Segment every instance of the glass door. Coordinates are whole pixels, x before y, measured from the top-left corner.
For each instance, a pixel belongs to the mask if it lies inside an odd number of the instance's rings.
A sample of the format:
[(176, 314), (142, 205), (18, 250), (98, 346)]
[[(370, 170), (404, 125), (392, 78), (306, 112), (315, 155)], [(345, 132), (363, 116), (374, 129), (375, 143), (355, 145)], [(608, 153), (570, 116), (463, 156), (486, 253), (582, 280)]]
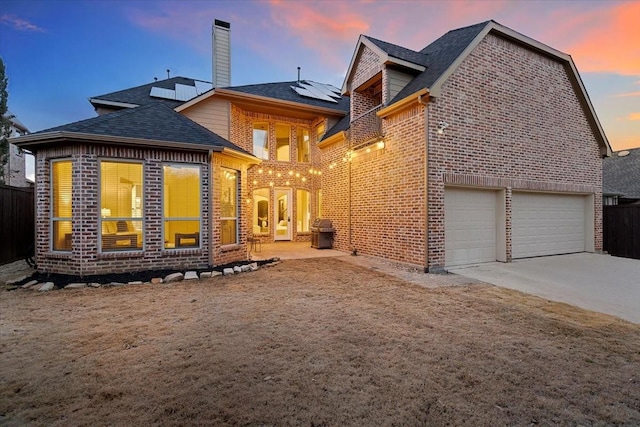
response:
[(274, 217), (275, 231), (274, 240), (291, 240), (291, 213), (292, 191), (291, 189), (275, 189)]

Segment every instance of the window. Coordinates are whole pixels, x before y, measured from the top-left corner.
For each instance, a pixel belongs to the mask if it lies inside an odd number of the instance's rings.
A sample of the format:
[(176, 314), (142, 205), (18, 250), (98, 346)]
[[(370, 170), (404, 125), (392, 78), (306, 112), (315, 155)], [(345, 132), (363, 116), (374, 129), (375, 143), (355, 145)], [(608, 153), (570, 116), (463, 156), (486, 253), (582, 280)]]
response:
[(291, 127), (288, 125), (276, 124), (275, 128), (276, 136), (276, 160), (290, 162), (290, 139)]
[(163, 166), (163, 217), (164, 249), (183, 248), (200, 248), (201, 212), (201, 168), (197, 165), (182, 165), (172, 164)]
[(258, 189), (253, 191), (253, 211), (252, 230), (253, 234), (265, 234), (269, 232), (269, 189)]
[(143, 167), (141, 163), (130, 162), (100, 161), (100, 211), (101, 247), (103, 252), (126, 250), (141, 250), (143, 241)]
[(310, 160), (309, 154), (310, 150), (309, 143), (309, 129), (298, 128), (297, 133), (297, 162), (309, 162)]
[(71, 251), (72, 223), (72, 164), (71, 160), (58, 160), (51, 162), (51, 178), (52, 200), (51, 224), (52, 244), (53, 251)]
[(260, 159), (269, 160), (268, 132), (268, 123), (254, 123), (253, 128), (253, 154)]
[(309, 191), (305, 190), (298, 189), (297, 192), (297, 232), (310, 232), (311, 216), (311, 206), (310, 195)]
[(322, 138), (324, 135), (326, 131), (326, 128), (324, 122), (323, 122), (316, 127), (316, 142), (319, 142)]
[(222, 245), (236, 244), (238, 240), (238, 173), (237, 171), (224, 168), (220, 168), (220, 175), (219, 179), (221, 188), (221, 233), (222, 231), (221, 242)]
[(317, 191), (317, 214), (316, 218), (322, 218), (322, 191), (321, 189)]

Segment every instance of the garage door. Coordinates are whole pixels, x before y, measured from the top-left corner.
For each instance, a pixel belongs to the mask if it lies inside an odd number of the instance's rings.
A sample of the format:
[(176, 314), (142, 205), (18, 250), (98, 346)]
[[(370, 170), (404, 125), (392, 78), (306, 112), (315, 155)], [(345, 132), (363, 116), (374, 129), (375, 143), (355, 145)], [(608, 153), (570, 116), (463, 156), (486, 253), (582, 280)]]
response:
[(445, 266), (451, 266), (485, 262), (491, 262), (496, 260), (496, 191), (490, 191), (448, 188), (445, 191)]
[(518, 193), (514, 192), (512, 198), (512, 258), (518, 258), (580, 252), (585, 251), (585, 214), (586, 200), (585, 196), (532, 193)]

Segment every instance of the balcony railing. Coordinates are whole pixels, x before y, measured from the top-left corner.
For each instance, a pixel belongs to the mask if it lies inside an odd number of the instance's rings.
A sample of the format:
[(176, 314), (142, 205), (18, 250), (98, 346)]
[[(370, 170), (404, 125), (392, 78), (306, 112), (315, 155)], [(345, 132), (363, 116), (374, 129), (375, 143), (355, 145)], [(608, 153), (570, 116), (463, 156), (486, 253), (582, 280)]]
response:
[(352, 149), (358, 149), (377, 142), (382, 136), (382, 121), (376, 114), (382, 107), (382, 103), (355, 118), (351, 121), (350, 128), (350, 133), (352, 144)]

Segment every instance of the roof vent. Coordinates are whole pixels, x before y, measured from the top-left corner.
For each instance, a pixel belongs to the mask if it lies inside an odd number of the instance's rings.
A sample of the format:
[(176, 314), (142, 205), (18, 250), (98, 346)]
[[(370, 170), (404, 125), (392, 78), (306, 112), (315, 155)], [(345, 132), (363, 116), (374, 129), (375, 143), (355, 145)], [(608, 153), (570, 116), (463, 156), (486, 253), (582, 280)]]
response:
[(621, 151), (617, 153), (618, 157), (624, 157), (628, 155), (629, 155), (629, 151), (628, 150), (624, 150), (622, 151)]

